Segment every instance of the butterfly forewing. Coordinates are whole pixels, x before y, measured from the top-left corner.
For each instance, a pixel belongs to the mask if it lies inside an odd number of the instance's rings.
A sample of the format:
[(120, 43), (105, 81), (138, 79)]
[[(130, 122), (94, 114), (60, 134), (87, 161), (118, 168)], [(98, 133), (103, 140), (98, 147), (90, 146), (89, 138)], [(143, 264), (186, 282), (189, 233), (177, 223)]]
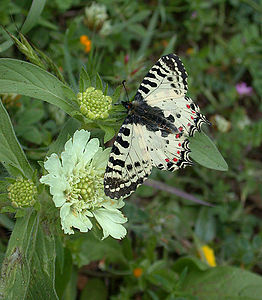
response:
[(121, 197), (126, 197), (132, 193), (135, 189), (145, 181), (151, 172), (152, 166), (150, 157), (147, 152), (145, 142), (142, 133), (141, 125), (134, 124), (127, 117), (119, 132), (111, 152), (104, 179), (104, 184), (105, 194), (114, 199), (117, 199)]
[(179, 57), (173, 54), (169, 54), (164, 56), (160, 58), (154, 66), (150, 69), (148, 73), (144, 78), (139, 87), (137, 92), (143, 97), (145, 102), (151, 102), (147, 99), (150, 95), (152, 100), (155, 93), (159, 94), (160, 93), (164, 94), (169, 92), (171, 88), (173, 92), (173, 97), (178, 97), (186, 94), (187, 90), (187, 74), (185, 69)]
[(105, 194), (112, 198), (116, 199), (130, 195), (135, 189), (147, 179), (151, 172), (152, 165), (162, 170), (174, 171), (178, 169), (192, 164), (189, 157), (190, 150), (188, 136), (193, 136), (196, 130), (200, 131), (202, 123), (209, 123), (204, 116), (200, 113), (199, 108), (190, 98), (186, 96), (187, 88), (187, 74), (183, 65), (178, 56), (171, 54), (161, 57), (149, 71), (141, 83), (136, 94), (133, 102), (129, 103), (128, 115), (121, 128), (112, 149), (105, 175), (104, 182)]

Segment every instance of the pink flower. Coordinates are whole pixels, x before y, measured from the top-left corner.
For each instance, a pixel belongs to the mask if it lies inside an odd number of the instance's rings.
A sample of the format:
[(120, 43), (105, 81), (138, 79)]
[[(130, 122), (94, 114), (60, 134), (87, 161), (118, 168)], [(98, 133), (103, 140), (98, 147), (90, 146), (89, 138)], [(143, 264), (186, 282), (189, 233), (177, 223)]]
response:
[(194, 19), (197, 17), (197, 12), (195, 11), (193, 11), (191, 15), (191, 18)]
[(236, 86), (237, 93), (241, 96), (244, 95), (251, 95), (253, 91), (253, 88), (250, 86), (246, 86), (248, 85), (244, 82), (239, 82), (241, 83), (237, 83)]
[(129, 55), (127, 53), (124, 58), (124, 63), (127, 64), (129, 60)]

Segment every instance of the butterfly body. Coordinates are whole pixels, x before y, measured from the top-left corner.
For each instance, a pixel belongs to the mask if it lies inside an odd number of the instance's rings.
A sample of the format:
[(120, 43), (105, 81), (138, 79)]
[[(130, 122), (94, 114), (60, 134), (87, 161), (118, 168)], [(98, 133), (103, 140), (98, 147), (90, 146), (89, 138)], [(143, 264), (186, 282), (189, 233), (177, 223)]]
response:
[(153, 166), (163, 170), (174, 171), (192, 164), (188, 154), (190, 153), (188, 136), (193, 136), (195, 132), (200, 131), (202, 123), (208, 123), (205, 117), (200, 112), (198, 107), (190, 98), (186, 96), (187, 88), (186, 78), (187, 74), (180, 59), (174, 53), (161, 57), (144, 78), (132, 102), (127, 102), (123, 104), (127, 109), (128, 113), (113, 145), (104, 179), (104, 186), (105, 194), (114, 199), (128, 196), (140, 185), (147, 179), (151, 172)]

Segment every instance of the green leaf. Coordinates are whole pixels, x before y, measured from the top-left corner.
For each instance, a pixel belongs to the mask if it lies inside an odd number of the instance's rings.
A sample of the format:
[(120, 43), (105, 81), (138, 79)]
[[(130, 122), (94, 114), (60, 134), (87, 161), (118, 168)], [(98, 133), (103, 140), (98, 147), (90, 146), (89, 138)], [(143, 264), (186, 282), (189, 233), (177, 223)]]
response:
[(175, 43), (177, 39), (177, 35), (174, 35), (170, 40), (163, 53), (162, 54), (162, 55), (166, 55), (174, 52), (174, 49)]
[(34, 124), (38, 122), (43, 118), (45, 113), (43, 109), (35, 108), (30, 108), (32, 109), (27, 109), (22, 112), (20, 116), (19, 114), (18, 124), (20, 124), (24, 126), (26, 125), (30, 125)]
[(124, 86), (120, 85), (115, 89), (115, 90), (112, 96), (111, 95), (112, 101), (113, 104), (117, 102), (121, 94), (122, 88)]
[[(22, 33), (25, 34), (31, 29), (34, 27), (37, 22), (39, 22), (39, 18), (44, 8), (46, 1), (47, 0), (33, 0), (28, 14), (22, 27), (21, 30)], [(4, 52), (5, 51), (13, 45), (13, 41), (10, 39), (0, 44), (0, 52)]]
[[(59, 264), (60, 256), (59, 258), (59, 253), (57, 253), (56, 268), (55, 285), (57, 294), (58, 294), (59, 299), (62, 299), (64, 293), (68, 283), (69, 283), (71, 277), (72, 269), (72, 259), (71, 252), (66, 248), (62, 248), (63, 253), (63, 262), (61, 265), (61, 261)], [(64, 247), (63, 246), (60, 240), (60, 242), (62, 247)]]
[(195, 228), (195, 232), (198, 238), (203, 242), (208, 243), (212, 241), (215, 238), (216, 234), (216, 224), (213, 211), (210, 209), (206, 207), (202, 207), (199, 212), (198, 217), (196, 221)]
[(42, 142), (43, 138), (41, 133), (38, 128), (37, 128), (34, 126), (23, 126), (21, 125), (16, 127), (16, 130), (18, 137), (22, 136), (25, 140), (35, 144), (40, 145)]
[(226, 171), (228, 170), (228, 166), (224, 159), (213, 142), (211, 140), (206, 134), (202, 132), (200, 133), (197, 132), (194, 137), (189, 137), (190, 143), (190, 148), (192, 152), (190, 154), (191, 158), (197, 162), (198, 163), (208, 168), (217, 170), (222, 171)]
[(97, 72), (96, 77), (96, 89), (99, 90), (103, 91), (103, 83), (101, 78)]
[(92, 300), (98, 300), (96, 299), (102, 300), (106, 300), (107, 298), (107, 289), (105, 283), (100, 279), (95, 278), (93, 279), (89, 279), (86, 285), (81, 294), (80, 299), (81, 300), (87, 300), (85, 299)]
[(77, 83), (73, 73), (72, 62), (72, 61), (69, 49), (69, 38), (70, 32), (71, 32), (73, 27), (73, 23), (71, 23), (71, 28), (69, 27), (66, 31), (65, 35), (64, 36), (64, 43), (63, 47), (64, 57), (65, 64), (64, 62), (65, 67), (65, 71), (67, 72), (70, 84), (75, 92), (77, 91)]
[(153, 14), (150, 20), (148, 27), (146, 31), (147, 31), (147, 35), (146, 36), (142, 41), (140, 48), (137, 54), (138, 57), (144, 55), (149, 46), (156, 28), (158, 19), (159, 18), (159, 14), (158, 9), (156, 9)]
[(0, 93), (14, 93), (23, 95), (42, 100), (48, 102), (57, 106), (70, 115), (76, 110), (78, 110), (78, 107), (76, 103), (76, 96), (73, 91), (54, 76), (48, 72), (30, 63), (14, 59), (1, 58), (0, 61)]
[(71, 274), (70, 273), (71, 277), (70, 280), (64, 292), (63, 299), (64, 300), (75, 300), (77, 296), (77, 288), (78, 270), (75, 268), (73, 268)]
[[(98, 260), (105, 259), (110, 262), (127, 262), (122, 252), (120, 244), (115, 240), (111, 238), (106, 238), (108, 239), (102, 241), (96, 238), (91, 233), (85, 236), (86, 237), (79, 236), (77, 240), (71, 241), (69, 248), (70, 248), (73, 256), (74, 256), (78, 266), (80, 267), (88, 264), (93, 261)], [(90, 249), (87, 252), (86, 249)]]
[(115, 132), (114, 128), (100, 124), (99, 123), (99, 127), (105, 132), (104, 139), (104, 143), (108, 142), (110, 140), (115, 136)]
[(83, 66), (80, 73), (79, 86), (79, 92), (83, 93), (84, 92), (85, 92), (87, 88), (91, 86), (91, 81), (89, 76), (87, 72)]
[(175, 262), (174, 267), (173, 267), (176, 272), (181, 273), (186, 269), (184, 268), (186, 268), (192, 271), (196, 270), (203, 271), (208, 270), (209, 268), (209, 266), (205, 263), (204, 263), (199, 259), (195, 257), (191, 256), (186, 256), (188, 257), (184, 257), (180, 258)]
[(29, 12), (25, 21), (21, 29), (21, 32), (25, 34), (26, 33), (32, 28), (33, 28), (36, 23), (37, 23), (40, 16), (43, 10), (46, 3), (46, 0), (33, 0)]
[(232, 300), (260, 300), (262, 293), (262, 277), (247, 271), (234, 267), (226, 266), (221, 267), (217, 267), (211, 268), (205, 271), (201, 271), (196, 269), (188, 273), (182, 285), (181, 289), (186, 292), (198, 296), (202, 300), (219, 300), (223, 299)]
[(45, 223), (45, 231), (39, 223), (39, 215), (34, 211), (28, 210), (26, 216), (17, 220), (9, 242), (4, 261), (3, 260), (0, 287), (1, 296), (7, 300), (16, 300), (53, 299), (58, 299), (54, 288), (55, 254), (55, 250), (54, 235), (51, 228)]
[(18, 169), (23, 175), (29, 179), (31, 179), (33, 175), (33, 171), (20, 145), (15, 135), (11, 121), (8, 114), (3, 105), (0, 101), (0, 161), (4, 161), (8, 166), (8, 164)]
[(14, 226), (14, 221), (10, 219), (7, 215), (1, 214), (0, 217), (0, 222), (1, 226), (2, 226), (7, 229), (11, 231), (13, 230)]

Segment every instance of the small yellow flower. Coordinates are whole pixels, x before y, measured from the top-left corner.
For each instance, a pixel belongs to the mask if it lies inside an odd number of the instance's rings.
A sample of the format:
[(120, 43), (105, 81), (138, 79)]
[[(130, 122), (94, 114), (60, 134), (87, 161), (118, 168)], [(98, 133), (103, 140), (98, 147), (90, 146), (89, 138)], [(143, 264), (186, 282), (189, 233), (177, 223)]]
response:
[(186, 54), (191, 55), (194, 53), (194, 49), (193, 48), (189, 48), (186, 50)]
[(201, 248), (202, 255), (200, 256), (203, 256), (204, 260), (206, 261), (209, 266), (214, 267), (216, 266), (216, 261), (213, 249), (211, 248), (207, 245), (203, 245)]
[(138, 267), (138, 268), (133, 269), (133, 275), (137, 278), (141, 277), (141, 276), (143, 273), (143, 269)]

